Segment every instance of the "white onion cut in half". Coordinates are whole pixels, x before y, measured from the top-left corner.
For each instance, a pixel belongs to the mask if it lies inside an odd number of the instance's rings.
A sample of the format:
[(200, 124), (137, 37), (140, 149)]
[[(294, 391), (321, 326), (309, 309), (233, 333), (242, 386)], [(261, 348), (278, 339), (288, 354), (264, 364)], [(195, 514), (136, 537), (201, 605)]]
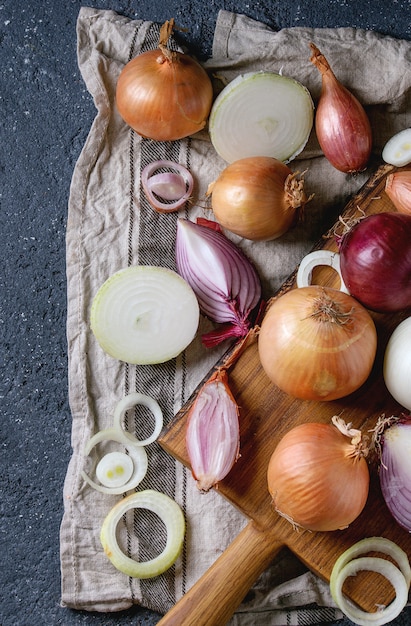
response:
[(275, 158), (286, 163), (294, 159), (305, 147), (312, 129), (314, 116), (314, 105), (308, 89), (296, 80), (273, 72), (259, 71), (240, 75), (227, 85), (217, 97), (211, 110), (209, 121), (210, 138), (217, 153), (229, 163), (243, 158), (257, 156), (266, 156)]
[(394, 166), (401, 167), (411, 163), (411, 128), (406, 128), (396, 134), (389, 139), (385, 145), (382, 152), (382, 157), (385, 162)]
[(115, 273), (101, 286), (93, 300), (91, 311), (91, 328), (101, 348), (111, 356), (127, 363), (141, 365), (162, 363), (176, 357), (191, 343), (197, 331), (199, 320), (199, 305), (193, 290), (183, 278), (175, 272), (166, 268), (155, 266), (131, 266)]

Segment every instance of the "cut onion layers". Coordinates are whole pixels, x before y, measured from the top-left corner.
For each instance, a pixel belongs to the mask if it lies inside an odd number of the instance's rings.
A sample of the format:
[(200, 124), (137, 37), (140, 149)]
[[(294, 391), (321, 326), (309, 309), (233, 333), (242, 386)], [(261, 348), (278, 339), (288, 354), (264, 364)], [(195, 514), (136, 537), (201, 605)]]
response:
[(153, 364), (165, 362), (177, 356), (191, 343), (197, 331), (199, 320), (199, 306), (194, 292), (187, 282), (178, 274), (171, 270), (156, 266), (132, 266), (115, 273), (100, 287), (92, 303), (91, 316), (91, 328), (101, 348), (112, 357), (131, 364)]

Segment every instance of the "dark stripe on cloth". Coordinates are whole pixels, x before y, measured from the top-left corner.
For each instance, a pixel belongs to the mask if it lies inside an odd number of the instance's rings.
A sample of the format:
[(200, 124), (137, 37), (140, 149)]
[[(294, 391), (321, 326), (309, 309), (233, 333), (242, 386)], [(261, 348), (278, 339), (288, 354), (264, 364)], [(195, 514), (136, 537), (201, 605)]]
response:
[[(158, 142), (144, 138), (140, 140), (140, 171), (136, 173), (136, 146), (137, 138), (135, 132), (130, 129), (129, 160), (130, 186), (129, 195), (129, 224), (127, 256), (129, 265), (135, 264), (137, 259), (139, 265), (151, 265), (160, 266), (175, 270), (175, 239), (177, 214), (162, 214), (157, 212), (150, 206), (140, 185), (141, 171), (146, 165), (161, 159), (179, 162), (180, 142)], [(174, 414), (174, 391), (177, 360), (173, 359), (165, 363), (156, 365), (135, 366), (125, 365), (125, 393), (135, 391), (152, 396), (157, 400), (163, 412), (165, 425), (170, 422)], [(155, 443), (146, 448), (148, 456), (148, 469), (146, 477), (138, 487), (138, 491), (145, 489), (155, 489), (168, 495), (173, 498), (175, 494), (176, 474), (176, 461)], [(165, 545), (165, 534), (162, 522), (153, 514), (148, 511), (136, 510), (134, 516), (134, 531), (139, 540), (139, 559), (146, 560), (153, 558), (162, 551)], [(155, 578), (140, 581), (143, 606), (153, 606), (153, 597), (158, 611), (165, 612), (176, 602), (173, 567), (168, 572)], [(152, 24), (147, 31), (143, 44), (139, 50), (135, 49), (137, 32), (130, 45), (129, 60), (143, 52), (157, 47), (159, 39), (159, 28), (157, 24)], [(143, 407), (136, 407), (134, 414), (134, 429), (138, 438), (145, 438), (150, 430), (144, 424), (151, 424), (150, 416)], [(131, 367), (136, 367), (135, 389), (131, 389)], [(131, 557), (132, 538), (129, 534), (128, 547)], [(139, 220), (138, 241), (135, 227)], [(136, 207), (135, 199), (139, 199), (140, 209)], [(174, 42), (170, 42), (170, 47), (178, 49)], [(139, 215), (134, 214), (139, 209)]]

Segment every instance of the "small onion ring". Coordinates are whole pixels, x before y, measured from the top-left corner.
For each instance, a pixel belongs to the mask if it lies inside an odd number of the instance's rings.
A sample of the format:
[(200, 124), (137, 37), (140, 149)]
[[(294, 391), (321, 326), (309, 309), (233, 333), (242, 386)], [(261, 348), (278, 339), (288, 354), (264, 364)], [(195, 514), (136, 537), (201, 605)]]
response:
[[(158, 160), (144, 167), (141, 176), (141, 183), (148, 200), (152, 207), (157, 211), (163, 213), (169, 213), (177, 211), (191, 196), (194, 184), (193, 177), (190, 171), (182, 165), (169, 160)], [(174, 200), (174, 202), (162, 202), (159, 198), (155, 190), (157, 185), (172, 185), (173, 189), (168, 198), (164, 193), (161, 197), (167, 200)], [(178, 187), (178, 182), (184, 190), (181, 194), (175, 197), (175, 188)], [(154, 174), (160, 168), (173, 170), (173, 172)]]
[(105, 454), (98, 463), (96, 469), (96, 476), (102, 485), (106, 487), (113, 488), (122, 487), (129, 481), (133, 474), (134, 466), (132, 458), (124, 452), (116, 451)]
[(84, 452), (85, 456), (88, 456), (93, 448), (99, 443), (103, 441), (112, 441), (123, 444), (128, 451), (133, 461), (133, 474), (128, 482), (118, 487), (108, 487), (97, 483), (82, 469), (81, 474), (82, 478), (93, 488), (101, 493), (119, 495), (137, 487), (146, 475), (148, 467), (148, 458), (145, 448), (140, 445), (132, 445), (132, 442), (125, 432), (116, 428), (109, 428), (98, 432), (87, 442)]
[[(120, 400), (116, 406), (114, 411), (113, 426), (123, 432), (127, 439), (136, 446), (146, 446), (153, 442), (158, 438), (163, 426), (163, 414), (159, 405), (155, 399), (147, 395), (135, 392), (137, 393), (130, 393)], [(141, 405), (147, 407), (152, 413), (155, 419), (155, 426), (151, 435), (143, 440), (138, 440), (130, 433), (124, 430), (122, 423), (122, 417), (126, 411), (136, 406), (137, 405)]]
[(342, 277), (340, 267), (340, 256), (338, 252), (334, 252), (324, 249), (311, 252), (304, 257), (300, 263), (296, 278), (297, 287), (305, 287), (311, 285), (313, 269), (318, 266), (328, 266), (334, 269), (338, 274), (340, 278), (340, 286), (339, 290), (345, 293), (349, 294), (349, 292)]
[[(173, 565), (181, 552), (185, 531), (185, 520), (182, 510), (176, 502), (165, 494), (152, 490), (146, 490), (129, 495), (117, 503), (110, 511), (106, 517), (101, 528), (100, 539), (105, 552), (112, 564), (120, 571), (130, 577), (144, 579), (158, 576)], [(139, 562), (125, 555), (119, 547), (116, 534), (117, 525), (127, 511), (134, 508), (140, 508), (147, 509), (158, 515), (165, 525), (167, 532), (167, 539), (165, 548), (158, 556), (148, 561)]]
[[(408, 586), (404, 576), (398, 567), (389, 561), (385, 559), (377, 557), (360, 557), (350, 561), (340, 569), (336, 577), (331, 591), (335, 601), (344, 614), (355, 623), (361, 626), (366, 626), (369, 624), (376, 626), (381, 626), (391, 621), (399, 615), (406, 605), (408, 597)], [(351, 576), (355, 576), (358, 572), (363, 570), (377, 572), (382, 575), (391, 583), (395, 590), (396, 596), (392, 603), (385, 608), (374, 613), (370, 613), (362, 610), (356, 606), (345, 597), (342, 592), (342, 586), (346, 579)]]

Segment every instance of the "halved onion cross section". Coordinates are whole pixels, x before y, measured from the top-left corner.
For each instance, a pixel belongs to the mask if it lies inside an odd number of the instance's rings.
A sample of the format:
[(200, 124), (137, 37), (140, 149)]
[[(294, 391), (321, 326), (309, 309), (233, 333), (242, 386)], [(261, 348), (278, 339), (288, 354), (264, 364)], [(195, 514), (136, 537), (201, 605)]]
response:
[(307, 88), (296, 80), (273, 72), (263, 71), (255, 71), (238, 76), (225, 87), (216, 98), (210, 113), (209, 126), (210, 138), (217, 153), (229, 163), (246, 157), (259, 156), (273, 157), (286, 163), (294, 159), (303, 149), (307, 142), (313, 125), (314, 113), (313, 101)]
[(180, 275), (169, 269), (157, 266), (131, 266), (115, 273), (104, 282), (93, 299), (91, 311), (91, 328), (102, 349), (112, 357), (131, 364), (153, 364), (165, 362), (177, 356), (191, 343), (197, 331), (199, 320), (199, 306), (194, 291)]

